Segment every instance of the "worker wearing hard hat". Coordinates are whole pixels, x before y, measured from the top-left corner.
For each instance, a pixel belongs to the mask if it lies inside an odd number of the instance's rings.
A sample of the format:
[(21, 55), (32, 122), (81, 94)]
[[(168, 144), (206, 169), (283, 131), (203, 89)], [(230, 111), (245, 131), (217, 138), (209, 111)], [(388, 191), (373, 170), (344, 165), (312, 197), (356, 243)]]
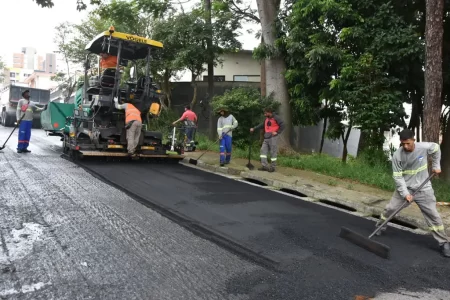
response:
[(116, 109), (125, 109), (125, 127), (127, 130), (126, 138), (127, 136), (127, 149), (129, 156), (135, 156), (136, 147), (138, 146), (142, 127), (142, 123), (141, 112), (131, 103), (118, 104), (118, 99), (116, 96), (114, 99)]

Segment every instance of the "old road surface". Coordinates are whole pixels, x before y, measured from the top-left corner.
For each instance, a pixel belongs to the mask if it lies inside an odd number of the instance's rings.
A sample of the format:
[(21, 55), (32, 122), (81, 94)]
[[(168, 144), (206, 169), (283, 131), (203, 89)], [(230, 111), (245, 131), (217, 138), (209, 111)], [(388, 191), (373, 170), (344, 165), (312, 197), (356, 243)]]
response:
[[(354, 299), (358, 295), (380, 299), (450, 299), (450, 260), (443, 258), (431, 236), (425, 236), (390, 227), (388, 235), (375, 238), (390, 246), (392, 258), (387, 261), (338, 237), (341, 225), (368, 235), (374, 229), (374, 222), (348, 213), (187, 166), (175, 165), (88, 161), (76, 164), (60, 157), (60, 143), (57, 137), (47, 137), (40, 129), (32, 132), (32, 153), (18, 155), (15, 151), (17, 137), (16, 133), (0, 155), (0, 214), (1, 236), (0, 259), (0, 299), (259, 299)], [(0, 141), (2, 145), (11, 129), (0, 127)]]

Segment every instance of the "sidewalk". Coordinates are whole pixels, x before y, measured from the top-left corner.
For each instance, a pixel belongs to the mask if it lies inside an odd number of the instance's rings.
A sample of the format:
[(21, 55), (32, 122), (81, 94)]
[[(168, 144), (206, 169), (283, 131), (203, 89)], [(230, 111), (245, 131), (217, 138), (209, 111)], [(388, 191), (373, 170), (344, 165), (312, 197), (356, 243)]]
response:
[[(374, 217), (378, 218), (385, 206), (389, 201), (393, 192), (383, 190), (347, 180), (340, 179), (310, 171), (296, 169), (283, 167), (277, 167), (276, 172), (271, 173), (256, 170), (261, 166), (258, 161), (250, 161), (256, 167), (251, 171), (246, 166), (249, 160), (237, 158), (233, 158), (231, 163), (223, 168), (219, 166), (219, 154), (211, 151), (202, 156), (196, 166), (214, 172), (239, 176), (252, 182), (261, 183), (269, 188), (276, 189), (302, 197), (312, 202), (321, 202), (351, 211), (365, 217)], [(414, 203), (399, 213), (394, 219), (395, 223), (418, 230), (420, 232), (427, 231), (428, 227), (417, 205)], [(440, 206), (439, 204), (438, 209), (442, 218), (448, 234), (450, 235), (450, 206)], [(188, 163), (190, 159), (197, 159), (203, 152), (198, 151), (185, 153), (184, 163)]]

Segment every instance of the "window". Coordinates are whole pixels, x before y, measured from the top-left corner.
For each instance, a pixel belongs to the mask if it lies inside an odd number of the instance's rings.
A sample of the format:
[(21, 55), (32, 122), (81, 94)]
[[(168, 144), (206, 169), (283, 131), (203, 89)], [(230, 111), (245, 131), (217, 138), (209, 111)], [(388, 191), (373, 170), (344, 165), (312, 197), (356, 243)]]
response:
[[(224, 82), (225, 80), (225, 76), (219, 75), (221, 76), (214, 76), (214, 81), (217, 82)], [(203, 81), (208, 81), (208, 76), (203, 76)]]
[(235, 75), (234, 77), (234, 81), (248, 81), (248, 76), (239, 75)]
[(260, 75), (234, 75), (233, 78), (234, 81), (237, 82), (258, 82), (262, 79), (260, 79)]
[(15, 73), (14, 72), (10, 72), (10, 78), (15, 78)]

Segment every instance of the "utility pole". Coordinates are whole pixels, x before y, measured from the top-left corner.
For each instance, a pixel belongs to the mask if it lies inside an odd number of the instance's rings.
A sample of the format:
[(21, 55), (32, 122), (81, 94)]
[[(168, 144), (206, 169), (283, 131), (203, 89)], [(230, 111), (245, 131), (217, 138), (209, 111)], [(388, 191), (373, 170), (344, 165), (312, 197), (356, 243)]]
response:
[(208, 101), (210, 113), (209, 114), (209, 135), (210, 139), (215, 139), (214, 120), (214, 114), (212, 106), (211, 101), (214, 96), (214, 73), (213, 56), (214, 56), (212, 39), (213, 35), (212, 28), (212, 19), (211, 14), (212, 16), (211, 0), (204, 0), (206, 23), (208, 34), (207, 42), (208, 58), (208, 93), (209, 97)]

